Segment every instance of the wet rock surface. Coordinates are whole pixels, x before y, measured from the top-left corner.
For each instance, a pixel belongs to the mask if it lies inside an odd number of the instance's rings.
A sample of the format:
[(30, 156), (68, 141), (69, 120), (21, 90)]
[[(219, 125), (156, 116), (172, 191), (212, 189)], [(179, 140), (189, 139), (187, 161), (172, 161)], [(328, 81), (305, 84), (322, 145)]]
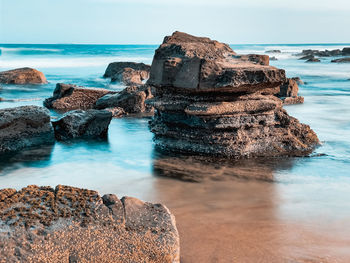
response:
[(153, 204), (129, 197), (118, 198), (117, 196), (109, 194), (102, 197), (95, 191), (59, 185), (54, 189), (50, 187), (40, 187), (33, 185), (17, 191), (13, 189), (0, 189), (0, 262), (154, 262), (179, 262), (179, 238), (174, 217), (166, 207), (160, 204)]
[(149, 78), (150, 69), (150, 65), (147, 65), (143, 63), (129, 62), (114, 62), (109, 64), (107, 68), (103, 77), (107, 78), (111, 78), (112, 83), (113, 82), (121, 82), (125, 84), (126, 85), (132, 85), (141, 84), (146, 80)]
[(150, 124), (151, 129), (155, 136), (155, 142), (157, 147), (162, 150), (237, 158), (259, 156), (272, 156), (295, 155), (300, 156), (309, 154), (319, 142), (317, 136), (308, 125), (301, 124), (298, 120), (288, 115), (282, 107), (282, 101), (274, 95), (280, 91), (279, 86), (287, 81), (284, 70), (262, 64), (253, 59), (240, 58), (228, 45), (205, 38), (200, 38), (176, 31), (172, 36), (165, 37), (163, 44), (156, 50), (151, 69), (151, 73), (148, 84), (153, 85), (155, 89), (154, 98), (146, 101), (157, 110), (154, 118)]
[(54, 143), (54, 134), (48, 110), (44, 108), (36, 106), (22, 106), (20, 107), (1, 109), (0, 112), (0, 154), (17, 151), (22, 149), (45, 144), (50, 144)]
[(35, 69), (29, 68), (25, 67), (27, 68), (22, 68), (6, 71), (0, 72), (0, 83), (9, 84), (43, 84), (47, 83), (47, 81), (45, 75), (41, 72)]
[(93, 108), (93, 107), (97, 100), (108, 93), (112, 94), (116, 93), (116, 92), (105, 89), (91, 88), (79, 87), (75, 85), (69, 84), (58, 83), (55, 89), (52, 97), (45, 100), (43, 105), (48, 108), (57, 110), (61, 111), (65, 111), (77, 109), (80, 109), (84, 110)]
[(342, 58), (333, 60), (330, 62), (337, 63), (350, 63), (350, 57), (345, 57), (347, 58)]
[(115, 94), (108, 94), (98, 99), (95, 105), (95, 108), (100, 109), (113, 108), (117, 107), (123, 109), (124, 114), (135, 114), (146, 113), (153, 114), (153, 107), (145, 103), (146, 100), (152, 98), (152, 93), (150, 87), (146, 85), (140, 86), (131, 86), (126, 88), (120, 92)]
[(95, 110), (91, 109), (86, 111), (82, 110), (77, 110), (71, 111), (65, 114), (59, 119), (56, 121), (52, 122), (54, 129), (56, 139), (60, 140), (64, 140), (78, 138), (95, 138), (100, 137), (102, 138), (107, 136), (108, 127), (112, 118), (112, 112), (104, 110)]

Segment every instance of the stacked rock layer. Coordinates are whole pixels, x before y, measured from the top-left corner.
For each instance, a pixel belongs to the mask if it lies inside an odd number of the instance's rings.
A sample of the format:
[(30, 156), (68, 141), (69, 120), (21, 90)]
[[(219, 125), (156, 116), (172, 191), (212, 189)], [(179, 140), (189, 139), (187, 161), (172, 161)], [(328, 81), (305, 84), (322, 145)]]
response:
[(206, 38), (196, 37), (176, 31), (172, 36), (165, 37), (163, 44), (156, 50), (152, 64), (148, 84), (154, 87), (154, 97), (147, 102), (156, 108), (157, 112), (150, 125), (155, 135), (156, 145), (161, 149), (187, 153), (204, 154), (237, 158), (259, 156), (305, 155), (310, 153), (319, 142), (318, 138), (308, 125), (301, 124), (297, 119), (290, 117), (282, 107), (282, 101), (272, 94), (279, 93), (280, 85), (286, 81), (285, 71), (274, 67), (270, 66), (268, 56), (252, 55), (237, 55), (228, 45)]

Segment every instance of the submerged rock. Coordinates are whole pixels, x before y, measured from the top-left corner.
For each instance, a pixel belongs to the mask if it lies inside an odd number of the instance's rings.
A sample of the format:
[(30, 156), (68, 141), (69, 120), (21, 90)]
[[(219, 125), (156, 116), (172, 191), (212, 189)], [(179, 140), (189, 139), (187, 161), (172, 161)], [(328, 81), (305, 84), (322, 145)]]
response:
[(52, 97), (45, 100), (43, 105), (48, 108), (58, 110), (65, 111), (77, 109), (81, 109), (84, 110), (93, 108), (94, 105), (98, 99), (105, 95), (109, 93), (114, 94), (115, 92), (108, 90), (104, 89), (90, 88), (79, 87), (75, 85), (69, 84), (58, 83), (55, 89)]
[(118, 93), (114, 94), (108, 94), (102, 97), (96, 101), (95, 108), (99, 109), (112, 108), (118, 107), (123, 109), (126, 114), (151, 113), (153, 113), (154, 110), (152, 106), (145, 104), (146, 99), (152, 98), (151, 88), (145, 84), (141, 86), (134, 86), (128, 87)]
[(54, 143), (54, 134), (48, 110), (44, 108), (36, 106), (20, 106), (22, 107), (9, 108), (0, 110), (0, 154), (10, 152), (18, 151), (22, 149), (45, 144), (50, 144)]
[(310, 63), (315, 62), (321, 62), (320, 59), (315, 58), (311, 58), (309, 59), (305, 62), (309, 63), (312, 62)]
[(27, 68), (22, 68), (6, 71), (0, 72), (0, 83), (9, 84), (43, 84), (47, 83), (47, 81), (45, 75), (41, 72), (35, 69), (30, 68), (26, 67)]
[(112, 118), (112, 113), (108, 111), (102, 110), (91, 110), (93, 109), (85, 111), (81, 110), (77, 110), (71, 111), (65, 114), (59, 119), (57, 121), (51, 122), (54, 128), (55, 134), (56, 139), (60, 140), (64, 140), (78, 138), (86, 138), (105, 137), (107, 136), (108, 128), (110, 122)]
[(13, 189), (0, 189), (0, 258), (10, 262), (127, 262), (135, 262), (174, 263), (179, 262), (179, 237), (174, 217), (164, 205), (148, 203), (131, 197), (124, 197), (120, 200), (117, 196), (110, 194), (102, 197), (95, 191), (59, 185), (54, 189), (50, 187), (40, 187), (33, 185), (17, 191)]
[(350, 63), (350, 57), (345, 57), (347, 58), (336, 59), (331, 61), (331, 62), (336, 63)]
[(273, 95), (279, 92), (279, 86), (287, 81), (284, 70), (240, 58), (228, 45), (205, 38), (196, 37), (176, 31), (172, 36), (165, 37), (163, 44), (156, 50), (152, 64), (150, 78), (147, 83), (155, 88), (154, 98), (147, 101), (157, 110), (154, 118), (150, 124), (151, 129), (154, 133), (156, 146), (161, 150), (238, 158), (257, 156), (308, 155), (320, 141), (308, 125), (301, 124), (297, 119), (290, 117), (282, 107), (282, 101)]
[(150, 66), (143, 63), (127, 62), (114, 62), (109, 64), (107, 68), (103, 77), (107, 78), (111, 78), (112, 83), (113, 82), (117, 82), (116, 81), (124, 83), (125, 85), (129, 85), (142, 84), (145, 79), (146, 81), (149, 77), (150, 70)]

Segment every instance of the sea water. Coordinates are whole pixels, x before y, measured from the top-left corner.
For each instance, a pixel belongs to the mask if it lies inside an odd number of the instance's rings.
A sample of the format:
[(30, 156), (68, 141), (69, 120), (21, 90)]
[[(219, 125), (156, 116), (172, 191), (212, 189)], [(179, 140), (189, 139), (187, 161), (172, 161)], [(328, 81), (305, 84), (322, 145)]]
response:
[[(157, 176), (154, 167), (157, 158), (147, 118), (130, 118), (112, 119), (107, 140), (81, 140), (66, 142), (58, 142), (53, 146), (45, 146), (0, 160), (0, 188), (12, 187), (18, 189), (30, 184), (55, 186), (61, 184), (94, 189), (102, 193), (114, 193), (119, 196), (128, 195), (151, 201), (163, 202), (170, 207), (177, 217), (183, 244), (192, 249), (182, 249), (186, 259), (190, 259), (194, 252), (202, 253), (200, 247), (207, 248), (202, 244), (196, 244), (189, 236), (197, 217), (190, 217), (191, 209), (202, 207), (196, 212), (204, 217), (214, 214), (209, 220), (216, 220), (219, 226), (220, 219), (237, 218), (221, 233), (223, 237), (228, 229), (234, 229), (234, 225), (252, 221), (256, 225), (259, 215), (267, 221), (277, 222), (274, 226), (297, 224), (296, 229), (304, 229), (315, 234), (311, 238), (315, 248), (307, 249), (307, 245), (299, 247), (292, 238), (282, 249), (289, 248), (291, 255), (288, 259), (329, 259), (319, 255), (329, 247), (329, 243), (320, 243), (320, 238), (334, 237), (336, 241), (341, 243), (326, 253), (340, 261), (349, 257), (350, 234), (350, 191), (350, 64), (331, 63), (331, 58), (321, 58), (321, 63), (306, 63), (294, 55), (305, 49), (335, 49), (350, 45), (321, 44), (307, 45), (230, 45), (239, 54), (255, 53), (264, 55), (266, 50), (279, 49), (282, 53), (270, 54), (279, 60), (269, 62), (274, 66), (285, 69), (288, 77), (299, 77), (306, 83), (300, 86), (299, 94), (305, 97), (305, 104), (285, 106), (289, 114), (309, 125), (317, 133), (322, 144), (310, 157), (278, 159), (265, 167), (257, 166), (254, 160), (247, 160), (243, 166), (249, 170), (244, 173), (244, 180), (235, 180), (243, 167), (226, 169), (229, 179), (199, 183), (191, 183)], [(16, 107), (22, 105), (42, 105), (43, 100), (51, 96), (57, 83), (70, 83), (83, 86), (120, 90), (124, 88), (121, 84), (113, 83), (101, 77), (109, 63), (117, 61), (132, 61), (150, 64), (157, 46), (143, 45), (0, 45), (0, 71), (23, 67), (33, 67), (43, 72), (47, 77), (48, 85), (1, 85), (0, 97), (8, 101), (0, 102), (0, 108)], [(275, 243), (281, 242), (281, 237), (296, 230), (292, 227), (292, 231), (283, 230)], [(219, 251), (225, 247), (211, 240), (207, 247), (217, 246)], [(255, 178), (267, 176), (274, 182), (256, 181)], [(214, 172), (220, 172), (224, 165), (216, 162)], [(250, 212), (239, 218), (234, 217), (247, 208)], [(207, 222), (201, 222), (202, 230), (210, 228)], [(309, 235), (299, 232), (302, 238)], [(282, 259), (289, 254), (283, 251)], [(60, 115), (52, 111), (53, 116)]]

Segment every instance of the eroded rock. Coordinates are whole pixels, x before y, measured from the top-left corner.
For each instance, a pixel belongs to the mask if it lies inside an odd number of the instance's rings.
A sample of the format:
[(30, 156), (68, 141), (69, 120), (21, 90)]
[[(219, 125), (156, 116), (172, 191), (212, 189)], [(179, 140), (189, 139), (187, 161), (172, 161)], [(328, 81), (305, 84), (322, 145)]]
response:
[(111, 78), (112, 83), (113, 82), (117, 82), (116, 81), (124, 83), (126, 85), (132, 85), (141, 84), (146, 80), (149, 78), (150, 68), (150, 66), (143, 63), (127, 62), (114, 62), (109, 64), (107, 68), (103, 77), (107, 78)]
[[(289, 115), (282, 107), (282, 101), (274, 95), (280, 92), (280, 85), (289, 82), (296, 84), (294, 80), (286, 79), (284, 71), (236, 54), (229, 46), (206, 38), (199, 38), (180, 32), (176, 32), (171, 36), (165, 38), (163, 44), (156, 50), (152, 65), (150, 78), (147, 84), (154, 85), (154, 98), (146, 101), (157, 110), (154, 118), (150, 124), (151, 129), (155, 136), (156, 147), (161, 150), (187, 153), (230, 157), (235, 158), (258, 156), (301, 156), (309, 154), (319, 143), (317, 136), (310, 128)], [(293, 97), (298, 90), (288, 85), (282, 92)]]
[(22, 68), (11, 70), (0, 72), (0, 83), (9, 84), (43, 84), (47, 83), (47, 81), (45, 75), (41, 72), (35, 69), (30, 68), (26, 67), (27, 68)]
[(57, 121), (53, 121), (52, 124), (54, 128), (55, 134), (56, 139), (60, 140), (64, 140), (78, 138), (88, 138), (105, 137), (107, 136), (108, 128), (110, 122), (112, 118), (112, 114), (110, 111), (100, 110), (95, 110), (91, 109), (85, 111), (81, 110), (77, 110), (71, 111), (65, 114), (59, 119)]
[(54, 143), (54, 134), (48, 110), (44, 108), (36, 106), (22, 106), (20, 107), (1, 109), (0, 112), (0, 153), (14, 152), (22, 149), (45, 144), (50, 144)]
[(17, 191), (13, 189), (0, 189), (0, 259), (6, 259), (6, 262), (119, 262), (137, 262), (172, 263), (179, 262), (179, 238), (174, 217), (164, 205), (147, 203), (135, 198), (125, 197), (120, 200), (117, 196), (109, 194), (102, 197), (95, 191), (59, 185), (54, 189), (50, 187), (40, 187), (33, 185)]
[(93, 108), (94, 105), (98, 99), (107, 94), (112, 94), (117, 93), (106, 89), (90, 88), (80, 87), (75, 85), (69, 84), (58, 83), (55, 89), (52, 97), (45, 100), (43, 105), (48, 108), (63, 111), (67, 111), (76, 109), (80, 109), (84, 110)]
[(333, 60), (330, 62), (337, 63), (350, 63), (350, 57), (345, 57), (347, 58), (342, 58)]

